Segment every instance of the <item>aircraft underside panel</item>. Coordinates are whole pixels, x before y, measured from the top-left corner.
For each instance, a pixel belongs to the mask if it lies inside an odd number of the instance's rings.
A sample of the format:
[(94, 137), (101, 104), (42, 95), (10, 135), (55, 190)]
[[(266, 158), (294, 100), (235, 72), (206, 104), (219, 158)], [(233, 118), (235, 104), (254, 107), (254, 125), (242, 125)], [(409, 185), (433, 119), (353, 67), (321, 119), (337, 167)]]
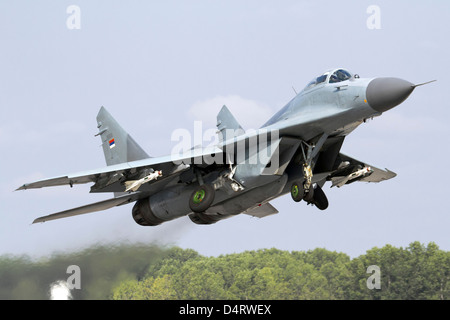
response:
[[(285, 187), (289, 177), (285, 174), (276, 180), (267, 184), (242, 193), (235, 197), (214, 205), (212, 206), (203, 213), (191, 213), (189, 216), (194, 223), (201, 224), (210, 224), (230, 217), (242, 213), (247, 213), (247, 210), (251, 216), (252, 215), (250, 211), (266, 204), (271, 200), (279, 196)], [(263, 216), (270, 214), (268, 212)]]

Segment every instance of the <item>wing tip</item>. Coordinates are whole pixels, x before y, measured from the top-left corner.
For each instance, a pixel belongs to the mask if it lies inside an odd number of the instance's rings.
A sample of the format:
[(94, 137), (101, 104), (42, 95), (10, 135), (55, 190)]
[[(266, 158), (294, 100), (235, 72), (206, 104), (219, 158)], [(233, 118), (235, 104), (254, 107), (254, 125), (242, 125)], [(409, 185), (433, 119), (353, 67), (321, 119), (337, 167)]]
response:
[(393, 178), (397, 176), (397, 173), (394, 172), (386, 168), (385, 167), (386, 172), (391, 176), (387, 179), (389, 179)]
[(44, 217), (41, 217), (34, 219), (32, 223), (32, 224), (43, 223), (47, 220), (44, 219)]

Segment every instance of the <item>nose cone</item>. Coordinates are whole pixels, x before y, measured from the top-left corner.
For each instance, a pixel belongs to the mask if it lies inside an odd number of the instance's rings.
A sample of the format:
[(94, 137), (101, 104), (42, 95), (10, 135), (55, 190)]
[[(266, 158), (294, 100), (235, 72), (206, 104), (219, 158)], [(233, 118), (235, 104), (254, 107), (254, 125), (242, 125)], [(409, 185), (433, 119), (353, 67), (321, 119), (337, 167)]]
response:
[(367, 101), (371, 108), (375, 110), (380, 112), (384, 112), (398, 105), (404, 101), (412, 92), (415, 88), (413, 84), (405, 80), (397, 78), (376, 78), (368, 84), (366, 91), (366, 95)]

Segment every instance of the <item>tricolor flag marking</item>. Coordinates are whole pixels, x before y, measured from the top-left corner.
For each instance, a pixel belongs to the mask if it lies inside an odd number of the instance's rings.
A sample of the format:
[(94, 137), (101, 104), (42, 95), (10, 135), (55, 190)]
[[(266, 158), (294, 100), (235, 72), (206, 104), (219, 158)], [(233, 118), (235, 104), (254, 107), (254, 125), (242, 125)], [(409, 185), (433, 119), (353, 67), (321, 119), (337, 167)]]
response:
[(111, 149), (115, 147), (115, 142), (114, 138), (110, 140), (109, 139), (109, 143), (110, 149)]

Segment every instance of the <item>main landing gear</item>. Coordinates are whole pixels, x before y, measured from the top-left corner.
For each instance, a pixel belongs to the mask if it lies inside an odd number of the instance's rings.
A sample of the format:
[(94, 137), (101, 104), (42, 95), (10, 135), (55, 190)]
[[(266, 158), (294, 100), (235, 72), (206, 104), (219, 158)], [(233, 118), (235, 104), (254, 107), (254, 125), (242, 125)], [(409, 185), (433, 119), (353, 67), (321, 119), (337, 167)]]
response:
[[(312, 179), (313, 178), (312, 165), (313, 160), (318, 154), (329, 135), (323, 134), (319, 139), (315, 145), (302, 142), (301, 145), (304, 161), (302, 165), (303, 181), (297, 181), (292, 184), (291, 189), (291, 196), (294, 201), (299, 202), (303, 200), (310, 204), (314, 205), (321, 210), (327, 209), (328, 205), (327, 197), (319, 185), (313, 186)], [(306, 147), (306, 153), (305, 151), (304, 144)]]
[(201, 172), (195, 169), (194, 174), (196, 175), (199, 185), (192, 193), (189, 199), (189, 207), (192, 212), (198, 213), (202, 213), (206, 211), (212, 204), (214, 200), (215, 196), (215, 190), (213, 186), (204, 182)]
[(316, 206), (319, 210), (324, 210), (328, 208), (328, 201), (326, 196), (321, 187), (317, 184), (315, 187), (311, 187), (308, 193), (304, 193), (303, 185), (302, 183), (294, 182), (291, 187), (290, 193), (292, 198), (295, 202), (299, 202), (302, 200), (306, 201), (308, 204), (312, 204)]
[[(196, 175), (199, 185), (192, 193), (189, 199), (189, 207), (193, 213), (203, 213), (211, 206), (214, 201), (216, 191), (214, 186), (210, 184), (204, 182), (201, 172), (199, 170), (195, 170), (194, 173)], [(226, 176), (229, 183), (229, 185), (234, 192), (238, 192), (244, 190), (244, 188), (234, 177), (235, 172), (237, 167), (232, 165), (230, 160), (230, 169)]]
[(189, 206), (192, 211), (197, 213), (201, 213), (207, 210), (211, 205), (214, 200), (215, 195), (215, 191), (212, 185), (204, 184), (199, 186), (196, 190), (194, 190), (189, 199)]

